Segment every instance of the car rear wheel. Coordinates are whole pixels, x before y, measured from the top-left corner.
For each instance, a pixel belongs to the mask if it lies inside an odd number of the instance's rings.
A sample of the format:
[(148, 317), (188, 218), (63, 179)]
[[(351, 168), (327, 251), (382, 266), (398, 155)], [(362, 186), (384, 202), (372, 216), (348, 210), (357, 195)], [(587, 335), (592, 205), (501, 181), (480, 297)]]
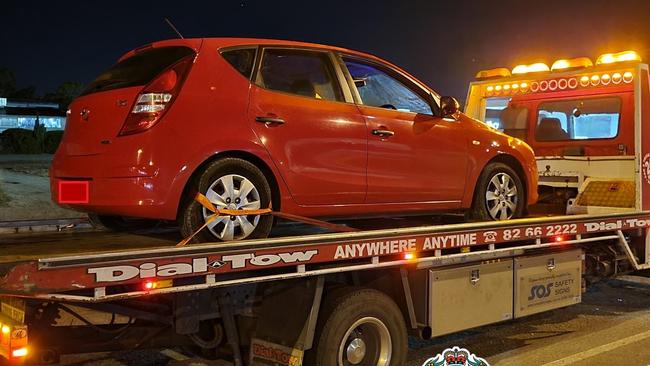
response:
[(501, 163), (490, 163), (485, 168), (479, 178), (475, 191), (472, 207), (467, 213), (468, 219), (476, 221), (495, 221), (506, 220), (522, 216), (525, 208), (525, 193), (522, 181), (516, 172), (508, 165)]
[[(218, 209), (240, 210), (268, 208), (271, 201), (271, 190), (268, 182), (261, 170), (251, 163), (245, 160), (237, 158), (225, 158), (210, 163), (205, 169), (196, 182), (194, 192), (199, 191)], [(272, 215), (244, 215), (240, 216), (219, 216), (196, 235), (192, 241), (196, 242), (242, 240), (267, 237), (271, 230), (273, 219)], [(188, 196), (188, 201), (179, 218), (181, 233), (184, 237), (188, 237), (202, 226), (213, 213)]]

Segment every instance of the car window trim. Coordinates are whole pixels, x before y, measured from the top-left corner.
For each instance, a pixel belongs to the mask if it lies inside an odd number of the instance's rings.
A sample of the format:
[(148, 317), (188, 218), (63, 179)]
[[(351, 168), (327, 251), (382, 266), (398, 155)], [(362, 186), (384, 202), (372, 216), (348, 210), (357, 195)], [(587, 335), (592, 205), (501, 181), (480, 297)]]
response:
[(358, 88), (355, 87), (353, 78), (347, 67), (345, 65), (343, 58), (339, 52), (336, 52), (335, 55), (337, 62), (345, 77), (346, 84), (347, 88), (350, 92), (353, 98), (354, 103), (358, 105), (364, 105), (361, 99), (360, 92), (359, 94)]
[[(437, 93), (430, 90), (419, 82), (391, 66), (382, 62), (343, 52), (337, 52), (338, 55), (346, 72), (349, 77), (348, 84), (350, 88), (354, 90), (353, 95), (356, 95), (358, 99), (358, 104), (367, 107), (386, 109), (379, 107), (375, 107), (363, 104), (360, 95), (349, 71), (345, 65), (344, 57), (364, 62), (377, 67), (383, 71), (387, 70), (389, 75), (401, 83), (408, 89), (423, 98), (426, 103), (430, 105), (432, 112), (432, 116), (437, 116), (440, 109), (440, 99)], [(412, 113), (416, 114), (418, 112), (400, 111), (406, 113)], [(433, 101), (434, 105), (431, 105), (429, 99)], [(432, 98), (426, 98), (427, 95)], [(414, 86), (416, 90), (413, 89)]]
[[(615, 140), (620, 136), (621, 130), (621, 124), (624, 99), (619, 95), (607, 95), (603, 94), (598, 96), (587, 96), (587, 98), (576, 98), (562, 99), (544, 100), (540, 99), (535, 109), (535, 128), (533, 132), (532, 130), (535, 143), (539, 143), (544, 144), (544, 143), (571, 142), (600, 141)], [(619, 100), (617, 132), (615, 136), (611, 137), (582, 139), (573, 139), (542, 141), (537, 140), (536, 133), (537, 135), (537, 129), (540, 121), (539, 118), (540, 107), (543, 103), (572, 101), (577, 100), (585, 100), (589, 99), (593, 100), (605, 98), (615, 98)]]
[[(349, 104), (354, 104), (351, 93), (346, 93), (345, 89), (341, 83), (341, 75), (339, 75), (340, 70), (336, 70), (338, 65), (334, 62), (335, 60), (332, 56), (333, 51), (326, 49), (321, 49), (312, 47), (308, 47), (284, 45), (261, 45), (256, 56), (256, 61), (251, 81), (254, 85), (268, 91), (298, 97), (321, 101)], [(344, 100), (337, 100), (319, 99), (276, 90), (268, 88), (259, 84), (258, 79), (260, 74), (260, 70), (265, 51), (269, 49), (290, 50), (294, 50), (321, 53), (325, 53), (334, 73), (335, 79), (331, 81), (339, 88)]]
[[(236, 46), (232, 46), (220, 48), (217, 51), (222, 58), (229, 64), (230, 64), (223, 56), (224, 52), (234, 51), (244, 49), (255, 49), (255, 53), (253, 61), (253, 65), (250, 73), (248, 76), (248, 80), (252, 83), (252, 79), (256, 65), (257, 60), (260, 49), (260, 45), (238, 45)], [(245, 77), (247, 76), (242, 75), (239, 71), (235, 69), (239, 74)], [(234, 68), (231, 64), (230, 66)]]

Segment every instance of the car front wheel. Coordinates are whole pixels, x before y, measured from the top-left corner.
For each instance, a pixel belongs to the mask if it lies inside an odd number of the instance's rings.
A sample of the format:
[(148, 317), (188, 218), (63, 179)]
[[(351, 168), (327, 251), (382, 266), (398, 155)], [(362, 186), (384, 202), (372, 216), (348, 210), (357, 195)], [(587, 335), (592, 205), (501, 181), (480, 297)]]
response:
[(521, 178), (518, 175), (510, 166), (502, 163), (490, 163), (485, 167), (478, 180), (473, 201), (472, 208), (467, 212), (469, 220), (478, 221), (495, 221), (506, 220), (522, 216), (525, 208), (525, 192)]

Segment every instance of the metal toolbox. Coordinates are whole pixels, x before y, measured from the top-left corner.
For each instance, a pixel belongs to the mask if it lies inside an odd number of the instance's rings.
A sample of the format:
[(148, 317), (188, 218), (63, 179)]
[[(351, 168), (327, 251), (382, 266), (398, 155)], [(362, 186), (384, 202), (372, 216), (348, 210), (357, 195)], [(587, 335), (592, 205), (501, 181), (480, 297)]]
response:
[(516, 318), (574, 304), (581, 302), (582, 284), (582, 250), (578, 249), (550, 254), (515, 258), (515, 300), (514, 309)]
[(512, 319), (513, 289), (513, 263), (511, 259), (453, 268), (429, 271), (429, 288), (430, 304), (428, 317), (433, 336), (441, 335), (505, 320)]

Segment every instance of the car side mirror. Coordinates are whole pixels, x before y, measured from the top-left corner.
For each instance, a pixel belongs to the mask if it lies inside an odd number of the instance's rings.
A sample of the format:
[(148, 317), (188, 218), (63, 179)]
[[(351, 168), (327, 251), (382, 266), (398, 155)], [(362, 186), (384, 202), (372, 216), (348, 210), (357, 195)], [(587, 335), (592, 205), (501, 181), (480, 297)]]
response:
[(455, 114), (459, 112), (460, 106), (459, 102), (453, 97), (445, 96), (440, 98), (440, 117), (445, 118), (455, 119)]

